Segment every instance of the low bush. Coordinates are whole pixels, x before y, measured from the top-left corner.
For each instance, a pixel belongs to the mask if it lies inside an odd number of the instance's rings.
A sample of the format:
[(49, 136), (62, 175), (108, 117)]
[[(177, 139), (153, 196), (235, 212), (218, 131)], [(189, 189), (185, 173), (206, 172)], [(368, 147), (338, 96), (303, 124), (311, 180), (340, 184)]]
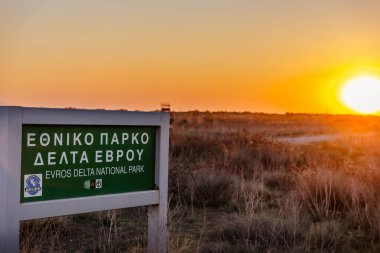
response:
[(183, 195), (189, 204), (201, 207), (205, 206), (210, 207), (226, 207), (230, 205), (237, 199), (238, 195), (239, 187), (237, 184), (237, 178), (231, 174), (223, 170), (218, 171), (209, 169), (211, 170), (201, 170), (195, 171), (188, 177), (184, 183), (183, 190)]

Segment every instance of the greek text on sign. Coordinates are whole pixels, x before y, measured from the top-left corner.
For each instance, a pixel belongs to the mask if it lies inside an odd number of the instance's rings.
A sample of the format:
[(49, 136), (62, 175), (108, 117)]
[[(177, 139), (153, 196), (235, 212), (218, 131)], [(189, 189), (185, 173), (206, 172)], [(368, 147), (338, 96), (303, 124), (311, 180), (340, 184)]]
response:
[[(156, 127), (108, 126), (77, 126), (55, 125), (22, 125), (22, 172), (23, 176), (21, 202), (27, 202), (101, 195), (135, 191), (154, 190)], [(34, 182), (41, 182), (41, 190), (37, 191), (39, 187), (33, 187)], [(26, 176), (38, 175), (27, 182)]]

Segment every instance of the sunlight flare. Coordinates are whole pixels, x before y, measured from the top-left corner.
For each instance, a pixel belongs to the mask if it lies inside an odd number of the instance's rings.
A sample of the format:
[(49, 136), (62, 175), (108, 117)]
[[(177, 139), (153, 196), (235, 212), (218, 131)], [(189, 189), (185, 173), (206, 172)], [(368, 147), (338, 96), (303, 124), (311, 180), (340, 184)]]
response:
[(380, 80), (374, 77), (368, 76), (363, 76), (353, 79), (349, 80), (342, 88), (340, 96), (342, 103), (351, 109), (357, 112), (364, 114), (372, 114), (380, 111)]

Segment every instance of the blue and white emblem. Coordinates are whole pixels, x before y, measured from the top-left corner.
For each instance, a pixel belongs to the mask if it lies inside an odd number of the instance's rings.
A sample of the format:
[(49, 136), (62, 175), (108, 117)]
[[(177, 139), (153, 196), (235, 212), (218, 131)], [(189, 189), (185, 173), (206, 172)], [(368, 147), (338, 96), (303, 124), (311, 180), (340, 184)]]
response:
[(35, 197), (42, 196), (42, 174), (35, 174), (31, 175), (24, 175), (24, 197)]

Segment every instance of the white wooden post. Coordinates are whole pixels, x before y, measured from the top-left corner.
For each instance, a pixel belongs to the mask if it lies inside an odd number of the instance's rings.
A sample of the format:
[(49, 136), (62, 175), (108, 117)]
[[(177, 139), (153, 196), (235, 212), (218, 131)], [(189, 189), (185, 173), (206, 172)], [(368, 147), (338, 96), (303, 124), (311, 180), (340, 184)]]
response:
[(157, 137), (156, 160), (156, 173), (155, 177), (156, 183), (159, 189), (159, 204), (150, 206), (148, 208), (148, 253), (163, 253), (167, 251), (167, 223), (168, 201), (168, 170), (169, 148), (169, 113), (162, 113), (162, 120), (160, 129), (157, 129)]
[(20, 211), (20, 170), (19, 170), (21, 163), (21, 126), (22, 116), (21, 109), (16, 107), (9, 107), (7, 108), (0, 108), (0, 175), (1, 179), (0, 192), (1, 190), (0, 197), (1, 204), (0, 217), (1, 222), (0, 229), (0, 249), (4, 249), (4, 252), (10, 253), (19, 252), (19, 233)]
[(8, 160), (8, 132), (9, 108), (0, 108), (0, 249), (6, 249), (7, 235), (6, 220), (7, 214), (6, 216), (7, 211), (5, 207), (6, 207), (7, 203), (7, 195), (6, 191), (7, 187), (7, 182), (6, 178), (7, 174), (6, 171)]

